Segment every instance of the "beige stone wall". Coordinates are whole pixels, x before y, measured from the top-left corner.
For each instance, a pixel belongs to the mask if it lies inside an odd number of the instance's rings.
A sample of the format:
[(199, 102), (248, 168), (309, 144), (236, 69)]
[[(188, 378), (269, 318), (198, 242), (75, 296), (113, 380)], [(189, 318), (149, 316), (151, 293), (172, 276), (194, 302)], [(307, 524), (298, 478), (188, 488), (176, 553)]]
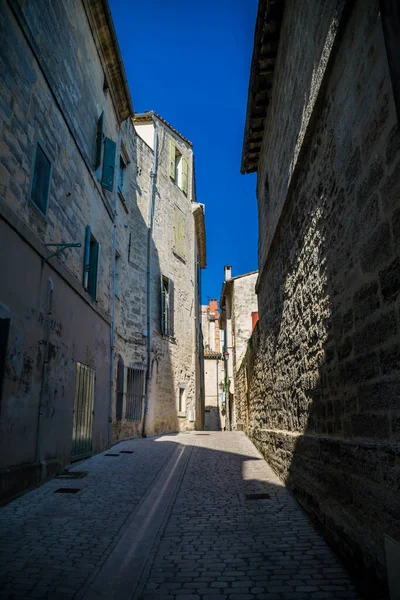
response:
[[(192, 175), (192, 148), (160, 121), (159, 123), (159, 160), (157, 178), (153, 231), (151, 246), (151, 270), (152, 274), (151, 291), (152, 321), (151, 342), (152, 370), (149, 397), (148, 415), (146, 428), (148, 434), (194, 428), (196, 415), (196, 378), (197, 364), (195, 319), (198, 305), (196, 299), (195, 233), (192, 210), (191, 185), (187, 196), (169, 177), (169, 140), (172, 139), (179, 150), (188, 160), (190, 181)], [(153, 152), (138, 135), (136, 139), (138, 176), (137, 201), (143, 220), (147, 220), (150, 189), (150, 171), (153, 167)], [(174, 283), (175, 309), (175, 333), (173, 340), (161, 335), (161, 275), (171, 278)], [(173, 250), (174, 236), (174, 220), (175, 206), (183, 212), (185, 237), (184, 246), (184, 257), (178, 256)], [(185, 388), (185, 400), (186, 410), (178, 415), (179, 386)], [(141, 302), (146, 306), (146, 300), (143, 290), (138, 289), (135, 293), (142, 298)], [(144, 320), (143, 327), (147, 327)]]
[[(399, 135), (377, 0), (356, 1), (351, 12), (340, 25), (340, 35), (335, 46), (302, 149), (297, 150), (293, 140), (301, 137), (301, 115), (314, 91), (322, 39), (332, 23), (329, 12), (320, 2), (310, 3), (308, 17), (293, 1), (286, 6), (269, 119), (259, 174), (259, 206), (266, 216), (260, 223), (260, 256), (265, 256), (265, 239), (272, 235), (266, 224), (275, 221), (275, 206), (286, 201), (267, 255), (259, 286), (260, 338), (253, 344), (254, 366), (250, 380), (250, 435), (276, 471), (292, 487), (301, 503), (322, 526), (326, 535), (353, 567), (363, 570), (366, 577), (375, 572), (385, 580), (384, 533), (399, 540), (400, 529), (399, 480), (397, 466), (399, 434), (399, 256)], [(277, 185), (283, 174), (296, 162), (288, 194)], [(268, 173), (270, 183), (268, 204), (261, 190)], [(300, 31), (307, 31), (306, 41)]]

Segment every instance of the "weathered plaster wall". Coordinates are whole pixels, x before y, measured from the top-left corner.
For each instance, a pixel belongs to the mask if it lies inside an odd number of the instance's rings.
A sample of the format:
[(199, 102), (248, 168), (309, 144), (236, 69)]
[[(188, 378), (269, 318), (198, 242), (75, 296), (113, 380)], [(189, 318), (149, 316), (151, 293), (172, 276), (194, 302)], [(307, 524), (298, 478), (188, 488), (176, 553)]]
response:
[[(0, 190), (2, 229), (0, 254), (4, 263), (0, 273), (0, 302), (2, 318), (11, 318), (5, 381), (1, 410), (1, 467), (29, 463), (35, 460), (36, 430), (42, 372), (49, 276), (54, 284), (48, 376), (44, 384), (44, 413), (42, 418), (40, 459), (48, 462), (54, 459), (61, 464), (69, 462), (71, 456), (73, 411), (75, 394), (76, 360), (96, 369), (96, 380), (93, 437), (93, 451), (98, 452), (107, 445), (110, 343), (109, 320), (111, 296), (112, 243), (111, 194), (101, 189), (88, 158), (94, 148), (98, 115), (104, 110), (106, 134), (116, 140), (116, 118), (109, 94), (103, 91), (103, 71), (82, 4), (78, 1), (58, 3), (51, 6), (42, 2), (21, 4), (21, 10), (27, 20), (18, 22), (7, 2), (2, 3), (0, 12), (2, 75), (0, 91)], [(41, 142), (53, 163), (47, 219), (43, 217), (29, 200), (33, 159), (37, 139)], [(88, 224), (100, 245), (100, 262), (97, 300), (93, 301), (82, 286), (85, 231)], [(44, 243), (81, 243), (83, 247), (68, 249), (42, 267), (41, 258), (47, 254)], [(49, 70), (57, 76), (64, 73), (66, 80), (45, 79)], [(35, 40), (35, 55), (27, 42), (24, 33)]]
[(251, 313), (258, 310), (258, 302), (255, 287), (257, 280), (258, 272), (243, 276), (234, 280), (233, 293), (232, 324), (233, 330), (234, 352), (234, 374), (237, 371), (245, 355), (248, 341), (251, 335), (252, 329), (252, 318)]
[[(325, 90), (314, 119), (307, 145), (300, 151), (301, 166), (273, 240), (259, 285), (260, 336), (253, 345), (254, 366), (250, 380), (250, 436), (313, 517), (321, 523), (325, 532), (353, 568), (360, 567), (368, 577), (375, 571), (385, 579), (384, 534), (400, 540), (399, 463), (400, 420), (399, 303), (400, 143), (377, 0), (356, 1), (329, 69)], [(291, 70), (284, 55), (279, 60), (279, 78), (276, 83), (259, 182), (265, 181), (267, 171), (271, 182), (279, 180), (282, 164), (277, 158), (287, 153), (287, 165), (295, 154), (291, 141), (299, 131), (299, 122), (289, 120), (282, 130), (282, 118), (290, 113), (278, 101), (282, 96), (306, 98), (310, 95), (310, 81), (293, 75), (308, 70), (311, 59), (300, 56), (298, 48), (305, 41), (300, 32), (307, 29), (307, 40), (315, 40), (304, 14), (289, 2), (284, 15), (282, 52), (291, 52), (295, 61)], [(269, 211), (286, 195), (271, 183)], [(269, 234), (265, 222), (260, 228), (260, 254)], [(318, 26), (326, 31), (330, 21), (325, 19)], [(316, 15), (322, 3), (310, 4)], [(265, 201), (264, 195), (259, 196), (260, 207)], [(289, 101), (295, 112), (300, 108)]]

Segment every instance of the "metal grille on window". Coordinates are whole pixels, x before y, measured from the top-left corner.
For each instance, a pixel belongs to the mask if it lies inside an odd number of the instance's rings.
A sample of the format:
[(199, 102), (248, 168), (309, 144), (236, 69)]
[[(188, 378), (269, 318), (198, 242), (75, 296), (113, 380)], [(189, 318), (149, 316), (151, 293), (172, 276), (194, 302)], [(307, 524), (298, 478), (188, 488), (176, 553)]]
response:
[(140, 421), (142, 417), (143, 405), (144, 390), (145, 372), (144, 368), (127, 368), (127, 385), (126, 408), (125, 418), (131, 420)]

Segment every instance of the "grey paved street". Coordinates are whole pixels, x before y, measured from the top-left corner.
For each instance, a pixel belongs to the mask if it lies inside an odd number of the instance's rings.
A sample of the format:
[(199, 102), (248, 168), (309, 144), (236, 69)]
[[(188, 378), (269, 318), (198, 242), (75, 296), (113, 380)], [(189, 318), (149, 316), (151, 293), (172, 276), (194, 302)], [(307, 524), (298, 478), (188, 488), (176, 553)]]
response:
[[(79, 464), (73, 470), (89, 472), (83, 479), (71, 480), (55, 479), (2, 508), (0, 512), (0, 560), (1, 598), (45, 598), (90, 600), (96, 598), (140, 599), (225, 600), (358, 599), (348, 575), (332, 552), (313, 528), (300, 508), (245, 435), (239, 432), (206, 433), (198, 432), (121, 442), (109, 451), (119, 456), (106, 456), (106, 452)], [(76, 494), (53, 492), (64, 487), (80, 488)], [(264, 499), (249, 499), (245, 496), (262, 493), (269, 495)], [(120, 455), (121, 450), (134, 452)]]

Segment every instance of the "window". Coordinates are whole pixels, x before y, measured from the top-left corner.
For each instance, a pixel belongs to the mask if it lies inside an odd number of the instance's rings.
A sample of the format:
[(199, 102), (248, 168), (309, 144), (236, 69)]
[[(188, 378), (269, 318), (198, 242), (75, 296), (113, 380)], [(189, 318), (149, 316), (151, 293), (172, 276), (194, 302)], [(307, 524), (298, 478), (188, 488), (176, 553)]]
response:
[(182, 155), (176, 147), (174, 143), (170, 139), (170, 177), (186, 195), (187, 194), (188, 188), (188, 164), (186, 158), (182, 156)]
[(124, 182), (126, 170), (126, 163), (123, 157), (121, 155), (120, 158), (118, 174), (118, 191), (120, 195), (124, 196), (123, 192), (124, 188)]
[(30, 199), (43, 216), (47, 216), (48, 203), (52, 166), (50, 161), (41, 145), (37, 141), (35, 152), (33, 171), (30, 195)]
[(183, 414), (181, 413), (186, 413), (185, 391), (185, 387), (179, 387), (178, 392), (179, 392), (178, 399), (178, 413)]
[(117, 375), (116, 398), (116, 420), (119, 421), (122, 419), (123, 402), (124, 388), (124, 363), (123, 359), (120, 354), (118, 357)]
[(185, 257), (185, 246), (184, 223), (184, 216), (182, 211), (177, 207), (175, 207), (174, 216), (174, 243), (173, 248), (176, 253), (183, 258)]
[(99, 264), (99, 256), (100, 246), (92, 234), (90, 226), (86, 226), (86, 231), (84, 252), (84, 261), (83, 284), (84, 287), (88, 292), (94, 301), (97, 297), (98, 266)]
[(174, 335), (174, 286), (172, 280), (162, 275), (161, 280), (161, 333), (172, 338)]
[(143, 407), (145, 372), (144, 368), (141, 366), (139, 367), (127, 369), (127, 388), (126, 409), (125, 418), (129, 420), (140, 421), (142, 417)]

